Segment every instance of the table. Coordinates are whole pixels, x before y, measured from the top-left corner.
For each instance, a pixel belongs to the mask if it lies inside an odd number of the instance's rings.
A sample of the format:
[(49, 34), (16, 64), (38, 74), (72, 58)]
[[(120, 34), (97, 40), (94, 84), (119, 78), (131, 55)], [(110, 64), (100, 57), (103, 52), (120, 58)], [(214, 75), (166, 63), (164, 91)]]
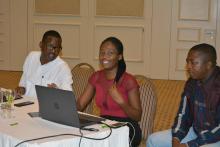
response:
[[(25, 101), (28, 99), (34, 100), (35, 104), (21, 107), (14, 107), (13, 118), (4, 118), (0, 117), (0, 147), (13, 147), (22, 141), (47, 136), (61, 134), (65, 134), (67, 133), (80, 135), (78, 127), (76, 128), (59, 124), (42, 119), (38, 117), (32, 118), (26, 113), (31, 112), (38, 112), (38, 104), (37, 99), (25, 98), (20, 100), (16, 100), (15, 103)], [(102, 140), (93, 140), (82, 138), (80, 145), (80, 147), (129, 147), (129, 130), (127, 126), (124, 126), (116, 129), (112, 129), (112, 133), (109, 138)], [(80, 137), (72, 136), (61, 136), (59, 137), (50, 138), (39, 140), (33, 141), (21, 144), (17, 147), (74, 147), (79, 147)], [(102, 138), (108, 135), (110, 132), (109, 128), (103, 128), (100, 124), (96, 124), (89, 127), (100, 129), (100, 132), (82, 131), (84, 136), (96, 138)]]

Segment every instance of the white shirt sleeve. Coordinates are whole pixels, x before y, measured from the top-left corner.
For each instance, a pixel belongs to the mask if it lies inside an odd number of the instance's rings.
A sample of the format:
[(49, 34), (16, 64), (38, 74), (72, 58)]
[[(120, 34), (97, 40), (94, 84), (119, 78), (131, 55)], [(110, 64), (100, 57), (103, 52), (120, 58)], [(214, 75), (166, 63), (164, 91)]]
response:
[(71, 71), (68, 65), (66, 64), (64, 64), (64, 67), (63, 65), (60, 73), (60, 87), (58, 87), (58, 88), (66, 90), (72, 91), (72, 83), (73, 83)]
[(19, 84), (20, 87), (26, 87), (27, 76), (26, 73), (27, 73), (30, 61), (29, 61), (31, 56), (31, 52), (26, 58), (24, 63), (23, 66), (23, 71)]

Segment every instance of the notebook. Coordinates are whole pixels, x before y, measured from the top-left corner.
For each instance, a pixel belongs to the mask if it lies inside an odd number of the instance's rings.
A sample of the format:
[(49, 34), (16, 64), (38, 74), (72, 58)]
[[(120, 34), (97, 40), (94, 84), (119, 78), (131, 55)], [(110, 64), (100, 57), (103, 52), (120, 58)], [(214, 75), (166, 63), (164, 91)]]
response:
[(105, 120), (106, 119), (97, 116), (91, 115), (84, 113), (79, 113), (77, 112), (76, 101), (75, 97), (72, 91), (68, 91), (55, 88), (51, 88), (37, 85), (35, 86), (39, 105), (39, 116), (44, 119), (58, 123), (62, 124), (79, 128), (98, 123)]

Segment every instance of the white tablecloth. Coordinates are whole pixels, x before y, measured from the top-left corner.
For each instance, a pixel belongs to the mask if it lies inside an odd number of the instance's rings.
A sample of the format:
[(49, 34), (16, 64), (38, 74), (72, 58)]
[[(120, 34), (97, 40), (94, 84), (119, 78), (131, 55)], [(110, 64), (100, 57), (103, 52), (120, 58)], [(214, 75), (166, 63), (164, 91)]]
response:
[[(31, 112), (38, 112), (38, 105), (35, 99), (35, 104), (27, 106), (19, 107), (14, 107), (13, 118), (4, 118), (0, 117), (0, 147), (13, 147), (20, 142), (26, 140), (43, 137), (52, 135), (65, 134), (69, 133), (70, 134), (75, 134), (80, 135), (79, 130), (80, 129), (55, 123), (42, 119), (38, 117), (32, 118), (26, 113)], [(107, 139), (101, 140), (93, 140), (82, 138), (80, 145), (80, 147), (129, 147), (129, 131), (127, 125), (113, 130), (112, 134)], [(58, 137), (50, 138), (24, 143), (18, 146), (19, 147), (75, 147), (79, 146), (80, 137), (70, 136), (62, 136)], [(82, 131), (83, 135), (90, 137), (97, 138), (102, 138), (108, 135), (110, 132), (109, 128), (103, 128), (101, 124), (97, 124), (88, 127), (90, 127), (99, 129), (100, 131), (96, 132), (86, 131)], [(26, 100), (24, 99), (15, 101), (15, 103), (21, 102)]]

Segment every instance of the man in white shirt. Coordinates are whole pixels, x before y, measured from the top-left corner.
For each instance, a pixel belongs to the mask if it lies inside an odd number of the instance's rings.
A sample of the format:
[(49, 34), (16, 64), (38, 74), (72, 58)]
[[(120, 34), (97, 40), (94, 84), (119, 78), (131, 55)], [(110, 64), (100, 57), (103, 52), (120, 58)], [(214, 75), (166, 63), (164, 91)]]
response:
[(32, 51), (27, 57), (23, 66), (23, 74), (20, 80), (19, 86), (16, 89), (17, 94), (20, 95), (24, 95), (30, 97), (36, 97), (35, 85), (39, 85), (57, 88), (72, 91), (72, 76), (71, 71), (67, 63), (64, 61), (58, 56), (62, 48), (62, 39), (59, 33), (53, 30), (51, 30), (44, 33), (42, 40), (39, 45), (41, 49), (41, 52), (37, 51)]

